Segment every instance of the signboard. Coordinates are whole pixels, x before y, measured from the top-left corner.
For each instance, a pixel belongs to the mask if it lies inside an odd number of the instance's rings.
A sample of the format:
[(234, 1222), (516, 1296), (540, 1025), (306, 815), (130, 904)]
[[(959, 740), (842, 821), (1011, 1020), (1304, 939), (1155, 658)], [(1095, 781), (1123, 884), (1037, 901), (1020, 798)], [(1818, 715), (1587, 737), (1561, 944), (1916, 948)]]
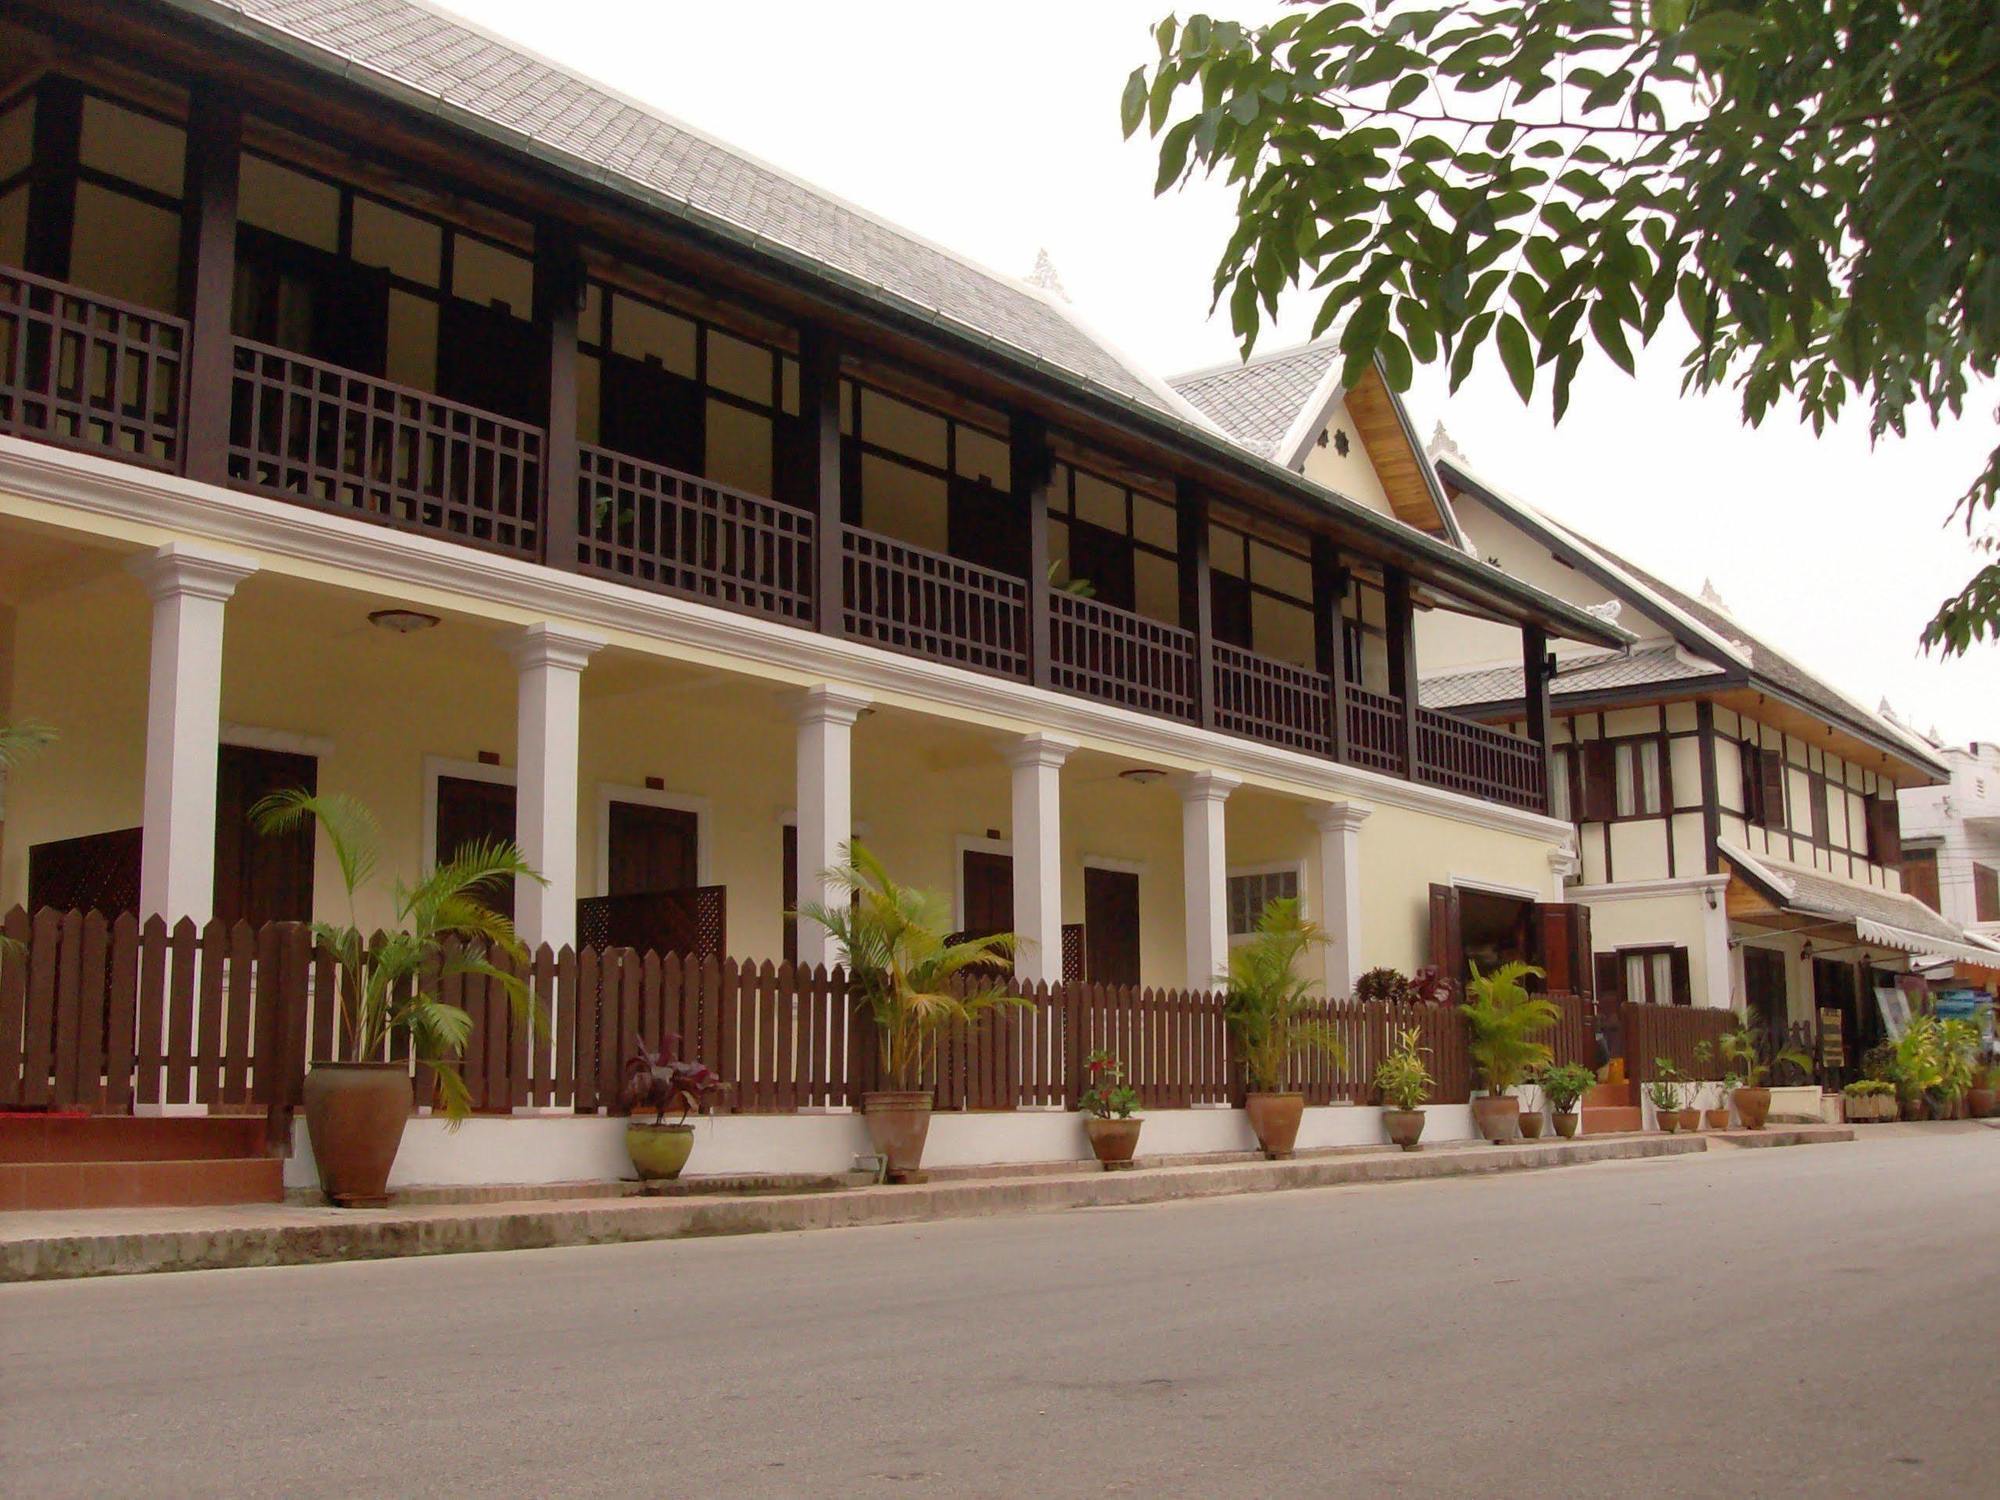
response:
[(1845, 1053), (1843, 1032), (1843, 1012), (1837, 1008), (1820, 1007), (1818, 1011), (1820, 1042), (1820, 1065), (1822, 1069), (1840, 1069), (1845, 1067)]
[(1888, 1041), (1899, 1042), (1908, 1025), (1911, 1013), (1908, 995), (1902, 989), (1892, 986), (1878, 986), (1873, 989)]

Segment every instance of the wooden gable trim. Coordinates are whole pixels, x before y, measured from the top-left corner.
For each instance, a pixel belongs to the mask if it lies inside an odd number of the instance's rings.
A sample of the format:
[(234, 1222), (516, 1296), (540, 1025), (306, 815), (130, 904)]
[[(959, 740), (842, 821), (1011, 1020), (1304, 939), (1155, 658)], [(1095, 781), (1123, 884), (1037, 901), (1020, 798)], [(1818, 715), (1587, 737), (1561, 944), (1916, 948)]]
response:
[(1435, 478), (1398, 402), (1378, 368), (1372, 365), (1345, 395), (1345, 406), (1397, 519), (1429, 534), (1456, 538), (1446, 500), (1435, 487)]

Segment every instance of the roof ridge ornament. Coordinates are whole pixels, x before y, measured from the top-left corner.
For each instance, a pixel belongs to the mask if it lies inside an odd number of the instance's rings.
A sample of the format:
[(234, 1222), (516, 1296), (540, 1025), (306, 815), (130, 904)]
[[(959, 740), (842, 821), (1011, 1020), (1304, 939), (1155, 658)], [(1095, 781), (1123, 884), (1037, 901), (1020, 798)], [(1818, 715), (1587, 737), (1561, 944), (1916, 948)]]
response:
[(1070, 301), (1051, 256), (1045, 246), (1037, 249), (1033, 268), (1025, 279), (1028, 285), (1049, 293), (1066, 303)]

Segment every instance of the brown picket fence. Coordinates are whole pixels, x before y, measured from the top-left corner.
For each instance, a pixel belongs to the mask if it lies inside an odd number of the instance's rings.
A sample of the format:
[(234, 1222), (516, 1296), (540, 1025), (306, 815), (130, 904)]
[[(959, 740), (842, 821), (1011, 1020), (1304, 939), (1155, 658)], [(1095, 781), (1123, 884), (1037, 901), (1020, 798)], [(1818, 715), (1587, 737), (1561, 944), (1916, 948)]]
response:
[[(341, 1060), (350, 1050), (339, 1021), (338, 966), (299, 923), (192, 925), (42, 910), (31, 919), (17, 907), (0, 926), (19, 951), (0, 955), (0, 1108), (118, 1112), (176, 1104), (270, 1114), (274, 1130), (297, 1101), (308, 1060)], [(619, 1108), (627, 1062), (641, 1041), (709, 1066), (725, 1086), (714, 1107), (722, 1112), (777, 1113), (854, 1107), (881, 1079), (876, 1029), (839, 969), (598, 949), (543, 948), (511, 969), (535, 997), (538, 1017), (518, 1012), (501, 983), (473, 973), (443, 976), (437, 993), (473, 1019), (461, 1072), (475, 1109), (489, 1114), (534, 1109), (591, 1113)], [(1025, 986), (1019, 1001), (945, 1034), (924, 1080), (943, 1110), (1074, 1108), (1085, 1085), (1085, 1059), (1097, 1048), (1113, 1054), (1147, 1110), (1238, 1104), (1244, 1089), (1220, 993), (1080, 984)], [(1463, 1102), (1472, 1084), (1463, 1021), (1453, 1006), (1317, 1001), (1310, 1014), (1340, 1038), (1340, 1050), (1297, 1053), (1287, 1081), (1313, 1104), (1373, 1102), (1373, 1074), (1401, 1031), (1414, 1027), (1435, 1079), (1437, 1102)], [(1558, 1060), (1591, 1060), (1588, 1001), (1560, 995), (1563, 1017), (1552, 1038)], [(411, 1067), (414, 1105), (431, 1105), (437, 1086), (425, 1067)], [(399, 1040), (377, 1060), (405, 1057)]]
[[(1720, 1078), (1729, 1066), (1720, 1054), (1721, 1035), (1734, 1028), (1738, 1019), (1733, 1009), (1627, 1003), (1620, 1006), (1620, 1021), (1628, 1077), (1643, 1085), (1659, 1077), (1658, 1061), (1669, 1061), (1686, 1076), (1699, 1079)], [(1697, 1056), (1698, 1050), (1704, 1042), (1709, 1047), (1706, 1059)]]

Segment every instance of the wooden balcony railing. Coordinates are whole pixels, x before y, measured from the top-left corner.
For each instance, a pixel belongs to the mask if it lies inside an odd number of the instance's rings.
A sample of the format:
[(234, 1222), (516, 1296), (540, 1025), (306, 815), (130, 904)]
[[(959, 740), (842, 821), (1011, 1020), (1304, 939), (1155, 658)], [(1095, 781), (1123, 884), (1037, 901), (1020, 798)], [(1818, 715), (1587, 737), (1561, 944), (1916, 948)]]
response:
[(1404, 775), (1407, 762), (1402, 701), (1392, 695), (1375, 692), (1355, 684), (1347, 684), (1345, 691), (1348, 725), (1348, 760), (1351, 764), (1397, 776)]
[(576, 565), (582, 572), (779, 620), (810, 624), (813, 618), (813, 545), (816, 521), (811, 513), (687, 474), (589, 445), (580, 445)]
[(79, 449), (105, 452), (158, 469), (177, 470), (182, 461), (186, 325), (179, 319), (10, 268), (0, 267), (0, 432)]
[(229, 456), (229, 477), (246, 488), (395, 527), (533, 560), (540, 554), (545, 436), (540, 428), (240, 338), (235, 343)]
[(1019, 680), (1028, 677), (1027, 588), (1021, 579), (851, 526), (843, 528), (844, 579), (843, 627), (847, 635), (896, 650)]
[[(227, 478), (243, 489), (531, 561), (545, 560), (549, 440), (544, 429), (239, 337), (232, 341)], [(575, 556), (547, 555), (549, 565), (802, 626), (817, 622), (819, 589), (818, 521), (814, 513), (586, 443), (577, 445)], [(116, 456), (176, 473), (187, 469), (188, 327), (183, 320), (0, 266), (0, 432)], [(1335, 725), (1332, 685), (1323, 674), (1216, 641), (1210, 710), (1216, 727), (1257, 740), (1537, 811), (1546, 809), (1546, 760), (1532, 741), (1419, 708), (1413, 746), (1402, 700), (1355, 685), (1344, 686), (1345, 725)], [(841, 527), (838, 627), (849, 638), (1015, 680), (1031, 679), (1030, 590), (1023, 579), (853, 526)], [(1193, 632), (1096, 600), (1061, 591), (1050, 596), (1048, 681), (1067, 693), (1188, 723), (1201, 721), (1200, 649)]]
[(1546, 809), (1546, 758), (1542, 747), (1525, 738), (1419, 706), (1417, 713), (1416, 779), (1441, 787), (1535, 811)]
[(1051, 594), (1051, 677), (1055, 687), (1103, 702), (1191, 722), (1198, 718), (1196, 641), (1193, 633), (1099, 601), (1064, 592)]
[(1331, 756), (1334, 752), (1331, 724), (1331, 684), (1327, 677), (1319, 673), (1218, 641), (1214, 646), (1215, 672), (1215, 727), (1309, 754)]

